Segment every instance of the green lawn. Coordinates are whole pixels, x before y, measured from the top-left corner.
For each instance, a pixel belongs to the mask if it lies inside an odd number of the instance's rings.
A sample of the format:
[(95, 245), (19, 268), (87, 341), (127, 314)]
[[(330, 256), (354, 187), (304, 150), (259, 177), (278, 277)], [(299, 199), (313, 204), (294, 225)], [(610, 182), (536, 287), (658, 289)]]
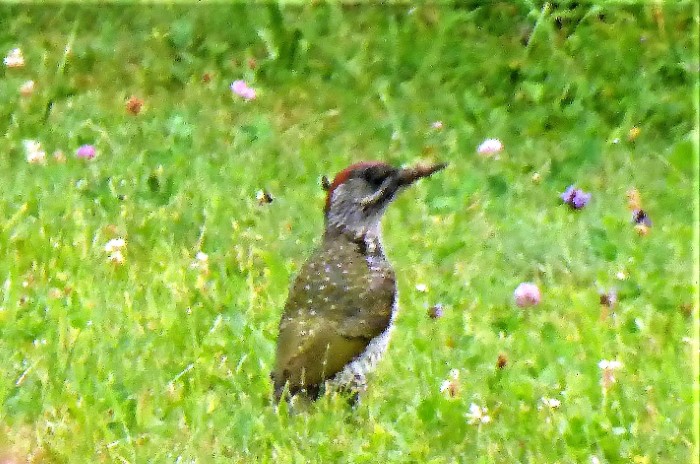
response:
[[(10, 65), (0, 67), (0, 119), (3, 133), (0, 179), (0, 462), (149, 462), (648, 463), (683, 463), (696, 456), (693, 416), (697, 363), (697, 247), (692, 247), (698, 219), (698, 9), (693, 3), (636, 5), (558, 2), (544, 7), (522, 0), (467, 6), (223, 6), (0, 6), (0, 52)], [(384, 220), (385, 246), (398, 274), (401, 312), (387, 356), (371, 379), (370, 390), (354, 412), (338, 396), (324, 397), (312, 411), (299, 414), (272, 407), (270, 379), (277, 326), (290, 281), (318, 241), (323, 227), (321, 178), (363, 159), (380, 159), (398, 165), (424, 161), (449, 161), (450, 168), (402, 194)], [(645, 236), (634, 228), (626, 194), (635, 187), (653, 224)], [(522, 282), (535, 282), (543, 293), (540, 305), (523, 309), (513, 304), (513, 290)], [(571, 183), (593, 195), (580, 211), (563, 205), (559, 196)], [(506, 148), (497, 156), (479, 156), (477, 146), (487, 138), (499, 138)], [(256, 91), (256, 98), (246, 101), (228, 88), (240, 78)], [(454, 398), (439, 390), (453, 368), (460, 371)], [(602, 360), (622, 362), (604, 390)], [(469, 423), (471, 404), (488, 409), (489, 422)], [(616, 289), (618, 300), (612, 310), (601, 305), (599, 292)], [(95, 159), (78, 159), (76, 150), (87, 143), (98, 150)], [(125, 104), (132, 95), (144, 102), (140, 114), (131, 114)], [(109, 241), (124, 238), (121, 257), (104, 250)], [(445, 316), (430, 320), (426, 310), (440, 302)], [(259, 205), (257, 191), (268, 191), (275, 201)], [(41, 143), (32, 155), (25, 150), (27, 139)], [(24, 66), (9, 53), (20, 47)]]

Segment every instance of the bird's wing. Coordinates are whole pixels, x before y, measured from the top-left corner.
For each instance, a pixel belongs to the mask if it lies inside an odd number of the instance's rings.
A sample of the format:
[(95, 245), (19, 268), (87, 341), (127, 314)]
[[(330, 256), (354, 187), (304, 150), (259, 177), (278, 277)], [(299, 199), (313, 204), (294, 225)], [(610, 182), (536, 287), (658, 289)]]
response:
[(386, 275), (371, 274), (364, 256), (350, 244), (330, 253), (326, 250), (319, 250), (302, 268), (290, 292), (281, 322), (277, 347), (277, 364), (273, 376), (277, 388), (282, 388), (287, 381), (292, 390), (318, 384), (338, 373), (343, 367), (363, 352), (371, 339), (381, 334), (390, 324), (395, 294), (395, 280), (392, 270), (387, 266)]

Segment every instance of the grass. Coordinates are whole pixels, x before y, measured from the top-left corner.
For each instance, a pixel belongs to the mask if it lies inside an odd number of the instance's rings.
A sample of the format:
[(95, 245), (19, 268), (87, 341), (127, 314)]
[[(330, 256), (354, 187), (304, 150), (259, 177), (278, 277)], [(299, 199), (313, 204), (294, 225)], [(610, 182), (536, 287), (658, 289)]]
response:
[[(177, 6), (1, 6), (0, 53), (21, 47), (26, 66), (0, 70), (0, 115), (5, 123), (0, 179), (0, 456), (8, 462), (418, 462), (681, 463), (698, 455), (693, 431), (694, 387), (697, 383), (697, 260), (698, 126), (698, 10), (694, 5), (534, 4), (523, 2), (492, 2), (484, 6), (234, 6), (212, 5), (195, 10)], [(382, 159), (398, 165), (424, 160), (450, 161), (449, 169), (405, 192), (390, 209), (384, 222), (386, 248), (399, 277), (401, 311), (391, 346), (359, 408), (350, 412), (339, 397), (324, 397), (312, 412), (295, 415), (271, 407), (270, 372), (278, 321), (291, 277), (321, 237), (323, 194), (318, 179), (361, 159)], [(631, 223), (625, 192), (636, 187), (654, 226), (640, 237)], [(541, 305), (523, 310), (512, 304), (513, 289), (522, 281), (535, 281), (543, 293)], [(571, 183), (593, 194), (590, 204), (578, 212), (563, 206), (557, 196)], [(487, 137), (499, 137), (506, 147), (498, 159), (476, 155), (476, 146)], [(601, 388), (600, 360), (618, 360), (625, 364), (607, 390)], [(45, 164), (28, 164), (22, 140), (38, 140), (48, 155)], [(126, 240), (123, 265), (108, 262), (105, 243), (120, 236)], [(234, 79), (244, 79), (258, 91), (256, 100), (243, 101), (228, 90)], [(465, 416), (472, 403), (487, 408), (492, 422), (472, 426)], [(439, 390), (451, 369), (459, 369), (459, 393), (451, 399)], [(619, 302), (609, 314), (599, 303), (599, 290), (617, 288)], [(92, 160), (77, 159), (73, 153), (82, 144), (94, 144), (99, 155)], [(145, 101), (141, 114), (128, 114), (124, 104), (132, 94)], [(445, 316), (433, 321), (425, 313), (436, 302), (445, 305)], [(21, 96), (17, 89), (28, 79), (36, 81), (33, 95)], [(259, 206), (256, 191), (269, 191), (275, 201)], [(561, 400), (558, 409), (543, 405), (542, 397)], [(65, 163), (53, 159), (54, 150), (63, 150)], [(209, 261), (192, 266), (201, 250)]]

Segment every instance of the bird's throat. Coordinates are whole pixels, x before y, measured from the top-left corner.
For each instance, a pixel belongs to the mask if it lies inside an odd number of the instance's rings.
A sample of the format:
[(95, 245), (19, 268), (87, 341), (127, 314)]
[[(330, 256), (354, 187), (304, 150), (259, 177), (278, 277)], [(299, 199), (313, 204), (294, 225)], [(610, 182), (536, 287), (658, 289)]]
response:
[(381, 234), (379, 224), (375, 227), (359, 230), (354, 230), (334, 228), (327, 228), (324, 237), (324, 241), (339, 240), (345, 240), (354, 244), (358, 247), (358, 251), (364, 256), (370, 257), (373, 256), (383, 256), (383, 249), (381, 239)]

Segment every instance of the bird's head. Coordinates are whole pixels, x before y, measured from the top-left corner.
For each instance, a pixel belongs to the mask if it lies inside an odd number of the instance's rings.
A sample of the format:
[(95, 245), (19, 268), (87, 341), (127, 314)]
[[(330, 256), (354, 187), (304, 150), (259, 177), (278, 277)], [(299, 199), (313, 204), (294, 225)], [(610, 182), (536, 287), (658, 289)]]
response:
[(327, 191), (325, 210), (326, 224), (326, 231), (349, 232), (358, 237), (378, 229), (379, 223), (384, 212), (389, 203), (395, 198), (396, 194), (419, 179), (426, 177), (446, 167), (448, 163), (443, 163), (426, 166), (422, 165), (406, 168), (395, 168), (383, 162), (369, 161), (354, 164), (339, 172), (331, 182), (324, 186)]

